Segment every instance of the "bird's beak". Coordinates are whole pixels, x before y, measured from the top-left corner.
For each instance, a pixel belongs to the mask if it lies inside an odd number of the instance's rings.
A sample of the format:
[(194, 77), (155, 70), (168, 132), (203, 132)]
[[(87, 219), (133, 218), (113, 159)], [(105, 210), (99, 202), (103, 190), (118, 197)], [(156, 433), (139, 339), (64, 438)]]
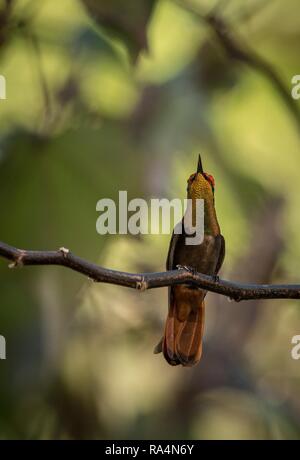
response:
[(203, 174), (204, 171), (203, 170), (201, 158), (200, 154), (199, 153), (198, 162), (197, 173), (199, 173)]

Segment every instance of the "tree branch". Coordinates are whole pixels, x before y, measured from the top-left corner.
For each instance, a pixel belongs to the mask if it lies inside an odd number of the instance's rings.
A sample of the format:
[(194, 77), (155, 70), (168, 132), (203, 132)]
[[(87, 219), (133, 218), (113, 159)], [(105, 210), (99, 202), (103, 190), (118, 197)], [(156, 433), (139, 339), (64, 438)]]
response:
[(270, 285), (240, 284), (219, 279), (215, 277), (191, 271), (185, 268), (165, 272), (147, 273), (136, 274), (107, 269), (87, 261), (73, 254), (67, 248), (61, 248), (57, 251), (43, 251), (21, 250), (0, 242), (0, 257), (13, 261), (8, 267), (13, 268), (28, 265), (60, 265), (71, 269), (87, 276), (94, 281), (113, 284), (137, 289), (141, 291), (148, 289), (164, 287), (179, 284), (192, 284), (208, 291), (214, 292), (228, 297), (236, 301), (259, 299), (300, 299), (300, 285)]
[(295, 120), (298, 130), (300, 129), (300, 114), (296, 99), (292, 98), (290, 91), (286, 86), (277, 72), (267, 61), (253, 50), (248, 47), (236, 34), (228, 22), (219, 15), (219, 11), (222, 4), (221, 2), (206, 15), (193, 6), (180, 0), (174, 0), (180, 7), (191, 13), (210, 27), (222, 48), (230, 58), (245, 64), (264, 75), (274, 87)]

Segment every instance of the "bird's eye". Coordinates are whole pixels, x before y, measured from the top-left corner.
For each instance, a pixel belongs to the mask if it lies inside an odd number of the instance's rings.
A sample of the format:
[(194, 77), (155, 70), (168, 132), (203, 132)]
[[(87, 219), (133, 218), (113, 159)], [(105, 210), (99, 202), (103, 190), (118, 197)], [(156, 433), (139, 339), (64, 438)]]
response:
[(193, 182), (196, 176), (196, 173), (193, 174), (189, 177), (188, 182)]

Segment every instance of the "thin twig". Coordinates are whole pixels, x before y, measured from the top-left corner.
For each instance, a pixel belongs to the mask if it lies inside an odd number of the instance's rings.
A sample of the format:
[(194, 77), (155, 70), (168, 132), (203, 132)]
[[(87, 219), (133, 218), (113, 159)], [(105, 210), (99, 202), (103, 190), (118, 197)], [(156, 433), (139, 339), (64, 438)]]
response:
[(290, 91), (282, 80), (277, 71), (273, 68), (271, 64), (253, 50), (248, 47), (236, 34), (228, 22), (217, 13), (218, 9), (214, 9), (206, 14), (200, 11), (189, 3), (184, 2), (180, 0), (172, 0), (182, 8), (191, 13), (210, 27), (219, 43), (228, 56), (230, 58), (247, 65), (254, 70), (262, 74), (273, 86), (279, 95), (297, 124), (297, 128), (300, 129), (300, 115), (299, 108), (296, 102), (292, 97)]
[(56, 251), (43, 251), (21, 250), (0, 242), (0, 257), (7, 259), (11, 261), (10, 268), (19, 267), (27, 265), (60, 265), (81, 273), (96, 282), (108, 283), (133, 288), (142, 291), (149, 289), (164, 287), (179, 284), (191, 284), (203, 289), (226, 296), (236, 301), (259, 299), (300, 299), (300, 285), (268, 285), (240, 284), (220, 279), (183, 268), (164, 272), (144, 273), (136, 274), (107, 269), (87, 261), (73, 254), (67, 249), (63, 247)]

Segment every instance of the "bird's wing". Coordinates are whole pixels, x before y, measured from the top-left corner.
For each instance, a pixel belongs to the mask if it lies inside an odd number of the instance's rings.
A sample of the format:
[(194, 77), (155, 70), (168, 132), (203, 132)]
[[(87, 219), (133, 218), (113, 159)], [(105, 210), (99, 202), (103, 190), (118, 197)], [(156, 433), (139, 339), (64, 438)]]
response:
[(221, 268), (222, 265), (224, 260), (225, 254), (225, 240), (224, 238), (221, 234), (216, 237), (218, 240), (219, 238), (220, 244), (219, 256), (216, 267), (215, 274), (217, 274)]
[(166, 264), (166, 269), (169, 270), (175, 269), (177, 267), (174, 267), (174, 257), (176, 246), (179, 240), (179, 238), (183, 235), (179, 234), (175, 234), (174, 231), (173, 231), (169, 247), (167, 259)]

